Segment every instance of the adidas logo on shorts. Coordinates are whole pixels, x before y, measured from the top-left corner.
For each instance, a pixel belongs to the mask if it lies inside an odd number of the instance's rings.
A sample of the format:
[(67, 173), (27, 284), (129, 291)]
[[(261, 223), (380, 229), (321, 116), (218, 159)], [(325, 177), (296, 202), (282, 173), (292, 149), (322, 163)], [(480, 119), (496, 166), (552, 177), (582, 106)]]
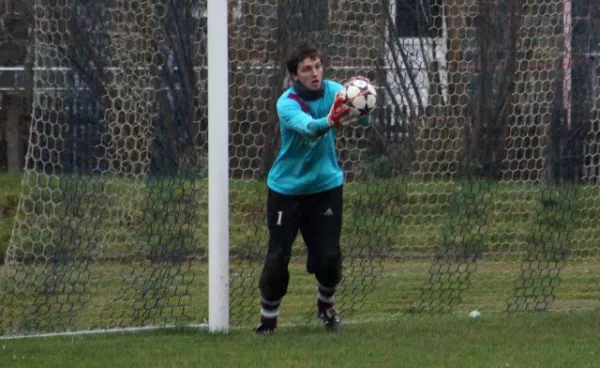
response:
[(328, 216), (332, 216), (334, 214), (332, 210), (330, 209), (332, 208), (328, 208), (323, 215)]

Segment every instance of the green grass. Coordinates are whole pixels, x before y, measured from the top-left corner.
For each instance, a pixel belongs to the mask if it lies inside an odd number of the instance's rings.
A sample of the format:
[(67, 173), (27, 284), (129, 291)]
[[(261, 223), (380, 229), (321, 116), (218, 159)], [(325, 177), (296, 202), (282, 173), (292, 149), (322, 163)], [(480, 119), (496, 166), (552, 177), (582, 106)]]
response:
[[(208, 315), (208, 271), (205, 263), (193, 263), (190, 268), (154, 266), (146, 262), (134, 262), (123, 264), (86, 264), (81, 262), (65, 267), (54, 268), (49, 265), (31, 266), (5, 270), (8, 277), (0, 281), (0, 332), (15, 331), (23, 334), (29, 331), (52, 332), (110, 328), (154, 324), (201, 324)], [(553, 289), (538, 287), (534, 293), (538, 299), (556, 298), (547, 308), (553, 311), (600, 310), (597, 276), (600, 272), (600, 262), (569, 262), (557, 277), (528, 279), (523, 280), (518, 262), (482, 262), (469, 270), (463, 269), (460, 273), (444, 272), (440, 280), (432, 281), (429, 271), (432, 261), (387, 261), (372, 265), (346, 264), (345, 276), (335, 301), (346, 321), (352, 322), (392, 320), (431, 311), (436, 313), (450, 309), (455, 316), (463, 316), (473, 309), (477, 309), (486, 315), (501, 315), (507, 310), (515, 311), (534, 310), (536, 305), (532, 296), (526, 304), (515, 304), (516, 293), (515, 285), (531, 281), (561, 283)], [(231, 309), (230, 318), (232, 325), (250, 328), (256, 323), (259, 310), (257, 287), (260, 262), (233, 263), (231, 267), (231, 275), (244, 275), (244, 278), (232, 277), (230, 285), (231, 293)], [(281, 322), (288, 325), (314, 325), (315, 279), (306, 273), (301, 260), (294, 260), (290, 267), (291, 281), (288, 293), (281, 308)], [(51, 282), (55, 292), (43, 292)], [(460, 280), (469, 279), (468, 286)]]
[[(330, 366), (355, 367), (597, 367), (600, 296), (600, 188), (582, 186), (542, 186), (526, 183), (394, 181), (348, 184), (345, 191), (345, 223), (342, 244), (346, 255), (344, 277), (336, 301), (348, 326), (343, 336), (327, 336), (314, 319), (315, 280), (305, 272), (302, 245), (295, 245), (290, 287), (281, 309), (282, 328), (270, 339), (256, 339), (249, 333), (258, 318), (258, 277), (266, 241), (264, 222), (264, 182), (230, 182), (231, 220), (231, 321), (236, 328), (226, 337), (180, 330), (155, 332), (0, 341), (0, 361), (7, 367), (119, 366), (134, 367), (243, 367), (262, 366), (295, 367)], [(80, 330), (167, 323), (202, 323), (207, 316), (207, 245), (206, 182), (181, 179), (138, 182), (116, 178), (47, 177), (30, 173), (21, 189), (22, 175), (0, 175), (0, 254), (4, 255), (17, 218), (14, 241), (23, 252), (16, 255), (34, 263), (0, 269), (0, 336), (20, 327), (22, 332)], [(144, 259), (108, 260), (101, 256), (128, 254), (146, 255), (154, 251), (181, 251), (174, 247), (183, 244), (195, 260), (181, 268), (169, 262), (153, 264)], [(100, 262), (71, 259), (48, 262), (54, 247), (80, 246), (72, 251), (98, 258)], [(452, 258), (463, 250), (482, 250), (485, 258), (476, 262)], [(466, 317), (471, 309), (480, 309), (483, 317), (475, 321)], [(546, 309), (538, 313), (505, 313), (537, 309)], [(22, 210), (16, 209), (23, 192)], [(439, 315), (426, 312), (452, 312)]]
[[(584, 252), (599, 250), (600, 228), (594, 225), (600, 218), (600, 188), (583, 186), (543, 186), (530, 183), (452, 182), (422, 182), (400, 178), (395, 181), (377, 181), (348, 184), (345, 190), (345, 222), (343, 237), (349, 252), (364, 245), (354, 243), (361, 241), (377, 252), (394, 254), (406, 252), (429, 254), (447, 248), (459, 247), (467, 243), (481, 250), (497, 254), (535, 249), (542, 234), (553, 234), (554, 241), (561, 242), (578, 257)], [(15, 233), (15, 241), (23, 248), (41, 252), (42, 244), (60, 246), (61, 240), (74, 236), (94, 245), (92, 252), (102, 248), (104, 252), (121, 254), (132, 248), (132, 244), (165, 245), (159, 234), (169, 234), (172, 243), (185, 243), (190, 253), (205, 254), (207, 241), (207, 186), (205, 182), (178, 178), (144, 182), (112, 177), (50, 177), (31, 173), (26, 176), (21, 210), (17, 211), (20, 177), (0, 175), (0, 185), (7, 190), (0, 192), (0, 254), (4, 253), (11, 235), (15, 214), (22, 225)], [(264, 222), (265, 183), (257, 181), (232, 181), (230, 185), (231, 225), (230, 230), (232, 255), (247, 255), (266, 240)], [(558, 203), (547, 208), (541, 202), (549, 200)]]
[(327, 335), (319, 326), (280, 328), (274, 336), (258, 338), (251, 335), (249, 330), (234, 330), (227, 335), (212, 335), (206, 332), (176, 331), (160, 331), (139, 333), (135, 335), (123, 334), (0, 341), (0, 359), (5, 367), (252, 367), (445, 367), (525, 368), (534, 367), (597, 367), (600, 318), (597, 313), (539, 313), (509, 317), (502, 315), (484, 315), (476, 320), (454, 316), (423, 317), (409, 316), (386, 322), (347, 325), (344, 334), (340, 336)]
[(4, 257), (4, 253), (10, 240), (11, 235), (18, 204), (20, 192), (20, 186), (22, 178), (22, 174), (8, 174), (0, 174), (0, 261), (2, 261)]
[[(524, 297), (527, 308), (550, 302), (554, 309), (597, 308), (600, 288), (596, 276), (600, 269), (600, 228), (596, 226), (600, 217), (600, 188), (584, 186), (545, 186), (528, 183), (496, 183), (481, 181), (421, 182), (399, 178), (395, 181), (377, 181), (347, 184), (345, 191), (345, 220), (342, 241), (345, 257), (345, 282), (340, 299), (346, 310), (361, 317), (376, 314), (383, 319), (385, 315), (448, 308), (461, 311), (478, 305), (500, 313), (514, 300), (514, 308), (525, 308), (517, 302)], [(114, 177), (48, 176), (28, 172), (22, 182), (20, 175), (0, 175), (0, 212), (4, 213), (0, 235), (0, 254), (4, 255), (16, 218), (19, 226), (13, 231), (17, 261), (36, 261), (13, 274), (17, 288), (22, 278), (32, 281), (31, 290), (47, 288), (47, 279), (56, 278), (62, 288), (80, 287), (90, 300), (99, 300), (106, 295), (122, 295), (123, 308), (135, 309), (134, 303), (142, 289), (140, 280), (153, 284), (162, 272), (178, 274), (179, 270), (160, 269), (144, 261), (128, 258), (120, 263), (106, 260), (88, 265), (85, 261), (47, 262), (57, 249), (67, 248), (68, 252), (97, 258), (182, 252), (194, 258), (194, 278), (173, 277), (164, 288), (174, 300), (164, 299), (168, 308), (178, 303), (177, 282), (186, 282), (195, 291), (191, 310), (175, 313), (175, 317), (193, 321), (205, 313), (206, 249), (208, 232), (206, 182), (180, 178), (140, 181)], [(264, 220), (265, 185), (261, 181), (231, 181), (230, 186), (233, 315), (242, 322), (256, 313), (256, 305), (247, 303), (255, 297), (258, 276), (267, 238)], [(288, 298), (290, 320), (302, 324), (309, 309), (307, 296), (314, 294), (314, 280), (303, 271), (303, 247), (298, 243), (292, 268), (299, 281), (291, 286), (300, 288)], [(77, 310), (78, 319), (50, 309), (57, 323), (86, 327), (90, 320), (107, 320), (107, 312), (95, 309)], [(465, 252), (483, 252), (486, 261), (456, 261), (453, 257)], [(13, 315), (18, 303), (32, 304), (25, 292), (22, 299), (11, 300), (12, 309), (5, 309), (4, 315)], [(4, 288), (10, 288), (12, 271), (8, 271)], [(22, 208), (17, 210), (19, 193), (23, 193)], [(65, 310), (61, 300), (53, 308)]]

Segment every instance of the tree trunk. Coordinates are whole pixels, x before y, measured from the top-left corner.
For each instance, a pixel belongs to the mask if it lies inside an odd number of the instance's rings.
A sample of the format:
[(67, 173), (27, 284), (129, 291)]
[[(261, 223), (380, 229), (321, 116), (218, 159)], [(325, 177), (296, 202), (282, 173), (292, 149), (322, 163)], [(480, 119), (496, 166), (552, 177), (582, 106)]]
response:
[(7, 110), (7, 132), (6, 136), (7, 142), (7, 168), (8, 172), (22, 172), (24, 168), (24, 158), (25, 142), (22, 136), (21, 116), (22, 108), (18, 98), (14, 96), (6, 96), (4, 106)]
[(277, 48), (275, 56), (275, 62), (282, 69), (274, 75), (270, 84), (270, 113), (268, 126), (265, 132), (266, 134), (264, 147), (261, 174), (266, 178), (275, 160), (279, 143), (279, 119), (277, 114), (276, 103), (278, 98), (283, 92), (283, 84), (287, 71), (285, 68), (285, 62), (288, 51), (287, 47), (288, 37), (286, 25), (285, 0), (279, 0), (277, 7), (278, 23), (276, 36), (277, 38)]

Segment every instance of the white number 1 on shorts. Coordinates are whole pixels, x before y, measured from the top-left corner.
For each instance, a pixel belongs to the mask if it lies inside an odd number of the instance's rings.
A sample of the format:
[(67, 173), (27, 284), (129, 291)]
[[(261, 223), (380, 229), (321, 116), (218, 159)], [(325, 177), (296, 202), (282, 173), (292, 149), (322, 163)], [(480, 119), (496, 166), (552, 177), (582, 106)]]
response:
[(282, 224), (282, 218), (283, 212), (281, 211), (276, 212), (278, 213), (277, 223), (275, 223), (279, 226), (283, 225)]

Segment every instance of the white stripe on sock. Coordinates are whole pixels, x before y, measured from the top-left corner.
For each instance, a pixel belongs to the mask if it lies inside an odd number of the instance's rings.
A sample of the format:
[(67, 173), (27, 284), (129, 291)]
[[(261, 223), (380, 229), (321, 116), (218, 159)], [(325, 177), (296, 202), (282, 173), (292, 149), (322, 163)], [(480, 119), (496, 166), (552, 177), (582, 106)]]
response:
[(334, 296), (329, 297), (322, 295), (319, 291), (318, 296), (318, 300), (319, 300), (325, 303), (333, 303), (334, 301)]
[(279, 311), (278, 309), (272, 310), (267, 310), (263, 308), (261, 308), (261, 316), (269, 319), (278, 317), (279, 315)]
[(326, 287), (319, 283), (318, 284), (318, 288), (323, 291), (326, 292), (332, 293), (336, 291), (336, 288), (334, 287)]

